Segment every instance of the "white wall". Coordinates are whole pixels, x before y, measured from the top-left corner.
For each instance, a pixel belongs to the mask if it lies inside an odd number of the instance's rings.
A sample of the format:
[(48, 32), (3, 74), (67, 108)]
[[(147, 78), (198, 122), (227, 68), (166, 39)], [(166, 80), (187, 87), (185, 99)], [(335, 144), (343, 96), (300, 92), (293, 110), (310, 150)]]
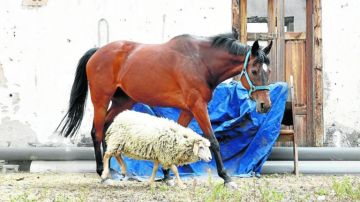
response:
[(330, 144), (334, 144), (338, 146), (345, 146), (349, 145), (356, 146), (357, 143), (360, 147), (360, 101), (360, 67), (359, 63), (360, 55), (360, 28), (359, 24), (360, 16), (360, 1), (356, 0), (338, 0), (334, 1), (328, 0), (323, 0), (322, 6), (323, 34), (324, 88), (324, 112), (326, 139)]
[[(29, 142), (35, 142), (36, 138), (41, 142), (51, 141), (54, 137), (53, 132), (66, 110), (72, 83), (77, 62), (84, 52), (98, 44), (98, 22), (101, 18), (105, 18), (109, 24), (110, 41), (122, 39), (133, 40), (148, 43), (158, 43), (163, 42), (174, 36), (185, 33), (206, 36), (231, 31), (231, 0), (185, 0), (179, 1), (157, 0), (131, 0), (49, 0), (45, 6), (37, 8), (24, 7), (21, 0), (2, 0), (0, 8), (0, 147), (10, 141), (12, 146), (25, 145)], [(80, 133), (89, 135), (92, 121), (92, 110), (90, 102), (87, 108), (87, 112)], [(102, 25), (101, 30), (102, 42), (106, 41), (106, 30)]]
[[(0, 146), (7, 145), (10, 141), (13, 146), (24, 145), (37, 139), (41, 142), (46, 142), (57, 136), (51, 136), (55, 128), (67, 109), (67, 104), (77, 62), (84, 52), (98, 44), (98, 21), (104, 17), (109, 23), (110, 41), (121, 39), (134, 40), (149, 43), (157, 43), (165, 41), (178, 34), (187, 33), (206, 36), (231, 31), (231, 0), (185, 0), (179, 1), (157, 0), (128, 0), (48, 0), (47, 5), (39, 8), (30, 8), (22, 6), (22, 0), (2, 0), (0, 10)], [(360, 51), (360, 27), (357, 22), (360, 18), (360, 0), (339, 0), (335, 1), (323, 0), (322, 8), (323, 30), (324, 88), (324, 111), (326, 142), (332, 145), (353, 145), (360, 142), (360, 106), (358, 102), (360, 95), (359, 63)], [(87, 108), (87, 112), (80, 133), (89, 135), (92, 120), (92, 110), (90, 102)], [(101, 26), (102, 43), (105, 41), (106, 30)]]

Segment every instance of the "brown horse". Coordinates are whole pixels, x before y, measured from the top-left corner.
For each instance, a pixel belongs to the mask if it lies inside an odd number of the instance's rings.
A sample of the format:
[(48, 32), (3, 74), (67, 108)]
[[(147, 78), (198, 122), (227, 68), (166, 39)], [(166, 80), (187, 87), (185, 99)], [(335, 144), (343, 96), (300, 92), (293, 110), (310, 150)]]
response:
[[(212, 92), (219, 83), (242, 72), (241, 82), (249, 91), (250, 97), (257, 102), (257, 112), (266, 113), (271, 106), (267, 85), (270, 71), (263, 68), (263, 64), (269, 64), (268, 54), (271, 48), (272, 42), (262, 50), (256, 40), (252, 47), (240, 44), (232, 34), (223, 34), (212, 37), (202, 38), (185, 35), (178, 36), (163, 44), (150, 45), (127, 41), (116, 41), (97, 49), (91, 49), (80, 59), (71, 93), (69, 108), (67, 113), (58, 127), (63, 125), (60, 131), (65, 137), (72, 136), (79, 128), (83, 115), (85, 102), (89, 85), (94, 111), (93, 129), (91, 133), (94, 144), (98, 175), (102, 175), (103, 167), (100, 145), (104, 138), (104, 132), (116, 115), (126, 109), (131, 109), (135, 102), (141, 102), (153, 106), (175, 107), (181, 109), (178, 123), (186, 127), (194, 116), (205, 136), (211, 141), (211, 150), (216, 160), (218, 175), (223, 178), (227, 185), (236, 186), (227, 173), (224, 168), (220, 152), (219, 144), (214, 135), (208, 115), (207, 106), (212, 97)], [(165, 169), (164, 174), (165, 178), (169, 178), (169, 173)], [(247, 67), (244, 68), (244, 63), (248, 63)]]

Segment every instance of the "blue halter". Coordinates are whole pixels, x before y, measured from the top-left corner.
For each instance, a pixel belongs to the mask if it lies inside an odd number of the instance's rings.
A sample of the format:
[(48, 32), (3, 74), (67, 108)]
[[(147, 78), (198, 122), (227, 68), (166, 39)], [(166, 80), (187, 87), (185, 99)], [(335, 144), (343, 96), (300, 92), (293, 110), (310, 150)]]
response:
[(246, 56), (243, 69), (241, 73), (240, 74), (240, 80), (244, 74), (245, 76), (245, 77), (250, 87), (249, 92), (249, 96), (251, 97), (252, 92), (258, 91), (261, 90), (268, 90), (268, 91), (270, 90), (269, 86), (254, 86), (250, 79), (248, 74), (246, 70), (249, 59), (251, 52), (252, 51), (248, 51), (247, 55)]

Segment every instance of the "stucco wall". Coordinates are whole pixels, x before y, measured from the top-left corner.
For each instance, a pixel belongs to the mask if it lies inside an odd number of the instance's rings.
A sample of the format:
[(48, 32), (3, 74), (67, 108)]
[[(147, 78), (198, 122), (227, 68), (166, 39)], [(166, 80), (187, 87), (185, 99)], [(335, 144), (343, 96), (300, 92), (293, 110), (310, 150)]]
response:
[[(179, 1), (153, 0), (149, 1), (145, 0), (49, 0), (45, 6), (39, 7), (31, 7), (23, 6), (21, 0), (2, 0), (0, 9), (0, 146), (11, 144), (12, 146), (25, 145), (29, 142), (50, 142), (58, 138), (52, 133), (67, 109), (67, 104), (77, 62), (85, 51), (98, 45), (98, 22), (102, 17), (108, 21), (110, 41), (121, 39), (134, 40), (149, 43), (157, 43), (165, 41), (174, 36), (185, 33), (206, 36), (231, 31), (231, 0), (185, 0)], [(92, 121), (92, 105), (88, 103), (85, 118), (79, 133), (89, 135)], [(101, 26), (101, 43), (106, 41), (106, 31), (105, 26)]]
[[(156, 0), (149, 1), (143, 0), (49, 0), (45, 6), (32, 8), (22, 5), (22, 0), (2, 0), (0, 10), (0, 146), (15, 145), (26, 145), (30, 142), (50, 142), (58, 138), (52, 133), (67, 109), (67, 104), (77, 62), (81, 55), (88, 49), (98, 45), (98, 21), (103, 17), (109, 22), (109, 33), (110, 41), (121, 39), (133, 40), (149, 43), (163, 42), (176, 35), (186, 33), (207, 36), (231, 30), (231, 0), (188, 0), (178, 1)], [(327, 145), (344, 146), (356, 146), (360, 141), (360, 108), (358, 102), (360, 95), (360, 85), (358, 61), (360, 54), (360, 27), (356, 24), (360, 16), (360, 1), (354, 0), (341, 0), (335, 1), (323, 0), (322, 9), (323, 28), (324, 96), (325, 140)], [(79, 133), (89, 135), (92, 120), (92, 109), (89, 101), (83, 124)], [(248, 1), (249, 16), (258, 15), (263, 17), (266, 10), (266, 4), (259, 2), (260, 5), (253, 5), (253, 1)], [(304, 5), (302, 0), (299, 10), (288, 8), (287, 13), (294, 12), (295, 20), (295, 29), (303, 30), (304, 23), (299, 22), (305, 18), (295, 11), (304, 12)], [(100, 30), (101, 45), (106, 42), (106, 29), (103, 25)]]
[(359, 103), (360, 97), (360, 78), (359, 80), (360, 70), (359, 62), (360, 54), (360, 27), (358, 22), (360, 19), (360, 1), (356, 0), (336, 0), (338, 1), (323, 0), (322, 6), (323, 32), (324, 90), (324, 119), (325, 123), (326, 143), (338, 146), (360, 146), (360, 107)]

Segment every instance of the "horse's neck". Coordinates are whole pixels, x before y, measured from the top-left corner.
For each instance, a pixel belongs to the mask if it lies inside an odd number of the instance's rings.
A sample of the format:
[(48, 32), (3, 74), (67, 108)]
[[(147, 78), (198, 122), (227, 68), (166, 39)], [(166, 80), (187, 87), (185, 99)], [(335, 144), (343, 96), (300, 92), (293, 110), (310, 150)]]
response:
[(236, 56), (229, 54), (227, 50), (223, 50), (218, 48), (209, 47), (206, 51), (208, 53), (205, 53), (206, 59), (204, 57), (203, 61), (207, 64), (206, 65), (207, 68), (210, 73), (209, 83), (213, 84), (215, 86), (224, 81), (230, 78), (235, 76), (241, 72), (243, 67), (243, 61), (245, 57), (246, 56)]

